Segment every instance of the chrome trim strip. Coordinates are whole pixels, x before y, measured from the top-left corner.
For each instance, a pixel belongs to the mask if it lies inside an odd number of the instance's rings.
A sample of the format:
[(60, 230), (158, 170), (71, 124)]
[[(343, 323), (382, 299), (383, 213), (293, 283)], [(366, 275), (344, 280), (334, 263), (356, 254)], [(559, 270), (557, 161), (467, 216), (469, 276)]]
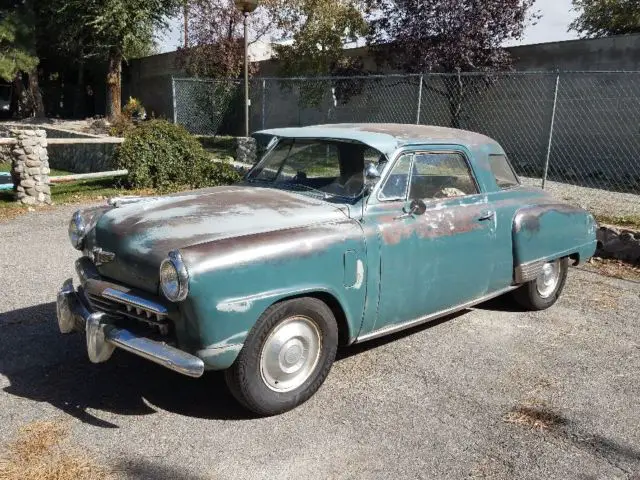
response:
[(399, 324), (391, 325), (358, 337), (353, 343), (355, 344), (360, 343), (398, 332), (427, 322), (438, 319), (457, 312), (474, 306), (519, 288), (519, 286), (509, 286), (509, 287), (460, 305), (453, 307), (406, 322)]
[(102, 291), (102, 296), (111, 300), (129, 305), (149, 311), (157, 315), (168, 315), (168, 309), (162, 305), (140, 297), (136, 296), (110, 288), (107, 288)]
[(105, 328), (105, 340), (110, 344), (184, 375), (196, 378), (202, 376), (204, 372), (204, 363), (202, 359), (178, 349), (165, 344), (151, 340), (147, 338), (138, 336), (129, 331), (106, 325)]

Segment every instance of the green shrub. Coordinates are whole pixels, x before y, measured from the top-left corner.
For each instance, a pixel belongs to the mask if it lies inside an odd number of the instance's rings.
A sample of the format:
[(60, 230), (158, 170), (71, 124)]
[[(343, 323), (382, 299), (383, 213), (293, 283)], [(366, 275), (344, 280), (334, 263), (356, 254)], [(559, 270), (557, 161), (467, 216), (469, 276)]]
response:
[(154, 188), (162, 192), (171, 191), (187, 188), (198, 188), (228, 184), (238, 180), (240, 175), (229, 164), (212, 162), (198, 140), (182, 127), (163, 120), (153, 120), (142, 124), (128, 134), (117, 153), (116, 162), (118, 169), (126, 169), (130, 172), (124, 181), (126, 187), (135, 188)]

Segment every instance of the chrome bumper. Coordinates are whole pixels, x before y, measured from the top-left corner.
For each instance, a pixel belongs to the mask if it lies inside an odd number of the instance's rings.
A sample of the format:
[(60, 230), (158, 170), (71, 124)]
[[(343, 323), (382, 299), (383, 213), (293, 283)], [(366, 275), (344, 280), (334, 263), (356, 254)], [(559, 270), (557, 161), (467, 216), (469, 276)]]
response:
[(90, 361), (97, 363), (106, 362), (111, 356), (116, 347), (130, 352), (179, 373), (192, 377), (201, 377), (204, 371), (204, 362), (199, 358), (168, 345), (144, 337), (138, 336), (127, 330), (118, 328), (104, 321), (105, 314), (100, 312), (92, 312), (88, 310), (73, 287), (73, 282), (70, 278), (63, 285), (57, 296), (57, 315), (59, 328), (62, 333), (85, 330), (88, 354)]

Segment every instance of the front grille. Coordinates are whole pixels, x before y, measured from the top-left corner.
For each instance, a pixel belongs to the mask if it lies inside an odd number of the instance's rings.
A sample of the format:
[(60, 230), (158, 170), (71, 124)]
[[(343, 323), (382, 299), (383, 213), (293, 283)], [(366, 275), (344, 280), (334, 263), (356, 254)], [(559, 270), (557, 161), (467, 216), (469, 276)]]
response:
[(150, 303), (144, 299), (127, 294), (113, 289), (107, 288), (100, 294), (86, 292), (86, 297), (93, 310), (103, 313), (115, 321), (129, 321), (134, 320), (154, 327), (162, 334), (166, 335), (169, 331), (168, 311), (159, 305)]

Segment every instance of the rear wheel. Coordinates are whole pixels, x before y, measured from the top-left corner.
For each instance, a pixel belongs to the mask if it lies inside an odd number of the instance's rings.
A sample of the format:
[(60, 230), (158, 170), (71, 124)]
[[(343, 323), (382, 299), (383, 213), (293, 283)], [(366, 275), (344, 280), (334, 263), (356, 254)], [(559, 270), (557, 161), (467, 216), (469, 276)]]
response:
[(260, 415), (275, 415), (292, 409), (309, 399), (319, 388), (326, 378), (335, 359), (338, 342), (338, 332), (336, 320), (330, 308), (320, 299), (305, 297), (278, 303), (267, 309), (251, 331), (236, 361), (225, 373), (226, 382), (234, 397), (248, 409)]
[(547, 262), (543, 266), (540, 274), (536, 279), (525, 284), (521, 287), (513, 292), (514, 299), (522, 306), (528, 310), (538, 311), (547, 309), (554, 305), (561, 294), (565, 284), (569, 267), (568, 258), (563, 258)]

